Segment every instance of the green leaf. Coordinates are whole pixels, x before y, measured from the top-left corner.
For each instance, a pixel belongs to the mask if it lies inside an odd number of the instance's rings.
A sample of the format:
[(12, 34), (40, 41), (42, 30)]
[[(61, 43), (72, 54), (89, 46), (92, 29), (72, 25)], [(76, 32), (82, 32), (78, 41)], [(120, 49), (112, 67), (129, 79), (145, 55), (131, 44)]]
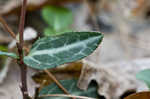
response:
[(136, 76), (137, 78), (138, 79), (144, 81), (148, 86), (150, 89), (150, 69), (146, 69), (147, 70), (140, 71), (139, 74), (138, 72)]
[(66, 32), (72, 32), (72, 30), (68, 29), (64, 29), (57, 31), (53, 30), (49, 27), (50, 28), (46, 28), (44, 31), (44, 35), (47, 36), (53, 36), (62, 34)]
[(73, 16), (71, 11), (66, 8), (52, 6), (48, 6), (44, 8), (43, 7), (42, 14), (42, 15), (45, 21), (55, 30), (60, 30), (67, 27), (73, 23)]
[[(93, 98), (98, 98), (99, 96), (97, 92), (97, 85), (94, 83), (90, 84), (90, 85), (87, 91), (83, 91), (78, 88), (77, 87), (77, 80), (71, 79), (73, 80), (61, 80), (60, 82), (63, 86), (71, 95), (82, 96)], [(51, 84), (48, 86), (43, 88), (40, 92), (39, 96), (43, 95), (54, 94), (64, 94), (64, 92), (54, 83), (52, 84)], [(61, 97), (46, 97), (42, 98), (39, 99), (69, 99), (71, 98)]]
[(6, 46), (0, 45), (0, 50), (3, 51), (8, 51), (8, 48)]
[(19, 57), (14, 53), (4, 52), (0, 51), (0, 55), (11, 57), (17, 59)]
[(57, 32), (53, 30), (50, 28), (46, 28), (44, 31), (44, 36), (49, 36), (56, 35)]
[(24, 57), (24, 63), (33, 68), (40, 69), (45, 69), (52, 68), (56, 67), (65, 63), (73, 62), (81, 59), (91, 54), (98, 46), (101, 43), (103, 36), (101, 33), (95, 32), (69, 32), (61, 35), (45, 37), (39, 40), (34, 44), (33, 45), (30, 52), (28, 56)]

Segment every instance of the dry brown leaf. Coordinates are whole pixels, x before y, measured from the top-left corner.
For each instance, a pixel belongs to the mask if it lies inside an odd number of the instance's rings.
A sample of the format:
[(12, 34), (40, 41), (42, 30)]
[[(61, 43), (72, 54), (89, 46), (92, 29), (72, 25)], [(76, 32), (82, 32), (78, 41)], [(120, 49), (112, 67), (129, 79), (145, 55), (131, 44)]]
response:
[[(53, 75), (54, 73), (54, 75), (58, 80), (62, 80), (74, 78), (79, 78), (81, 71), (81, 69), (83, 64), (80, 60), (79, 62), (76, 62), (67, 64), (64, 66), (58, 68), (50, 69), (49, 70)], [(39, 84), (43, 84), (43, 81), (45, 81), (44, 83), (44, 87), (45, 85), (49, 85), (52, 81), (53, 82), (46, 73), (42, 71), (43, 72), (36, 73), (38, 74), (33, 75), (33, 77), (32, 77), (35, 82)]]
[(125, 98), (126, 99), (150, 99), (150, 92), (142, 92), (134, 94), (133, 94)]
[(131, 90), (133, 90), (133, 92), (140, 91), (147, 91), (148, 89), (148, 88), (145, 84), (140, 82), (141, 81), (137, 81), (135, 76), (138, 71), (148, 68), (150, 68), (149, 66), (150, 64), (150, 59), (142, 59), (138, 60), (130, 61), (125, 62), (113, 63), (101, 65), (93, 64), (89, 62), (85, 63), (84, 64), (79, 81), (78, 82), (78, 87), (81, 89), (86, 90), (88, 87), (89, 83), (93, 80), (94, 80), (97, 82), (99, 89), (98, 87), (98, 91), (100, 95), (104, 95), (106, 98), (107, 99), (119, 99), (127, 92)]

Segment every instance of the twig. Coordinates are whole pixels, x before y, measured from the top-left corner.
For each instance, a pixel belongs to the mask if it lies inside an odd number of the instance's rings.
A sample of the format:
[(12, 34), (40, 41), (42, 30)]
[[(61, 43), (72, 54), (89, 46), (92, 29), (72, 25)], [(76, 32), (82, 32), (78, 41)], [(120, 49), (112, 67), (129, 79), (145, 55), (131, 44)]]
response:
[[(97, 0), (98, 1), (92, 0), (85, 0), (83, 1), (87, 4), (89, 11), (89, 18), (90, 18), (92, 22), (91, 22), (93, 26), (94, 31), (99, 31), (100, 29), (99, 25), (98, 24), (98, 16), (97, 18), (98, 15), (97, 14), (98, 10), (102, 8), (104, 4), (105, 0), (99, 0), (101, 1)], [(99, 8), (95, 5), (98, 5), (96, 4), (100, 2), (100, 8)]]
[(28, 99), (29, 98), (27, 86), (27, 75), (26, 77), (27, 71), (27, 66), (24, 64), (23, 59), (24, 55), (23, 54), (23, 48), (24, 42), (23, 35), (25, 20), (26, 11), (27, 5), (27, 0), (23, 0), (22, 8), (21, 13), (21, 15), (19, 27), (19, 43), (17, 43), (18, 52), (19, 54), (18, 65), (20, 66), (21, 72), (21, 82), (22, 86), (21, 84), (21, 90), (23, 95), (23, 99)]
[[(53, 74), (47, 70), (44, 70), (48, 75), (57, 85), (57, 86), (63, 90), (65, 94), (69, 95), (69, 93), (61, 84), (55, 77), (54, 75), (53, 77)], [(72, 99), (77, 99), (73, 97), (72, 97)]]
[(61, 84), (53, 75), (54, 74), (50, 74), (52, 73), (47, 70), (44, 70), (48, 75), (59, 87), (60, 88), (64, 91), (65, 94), (69, 94), (69, 93)]
[(19, 32), (20, 36), (19, 34), (20, 42), (20, 44), (23, 49), (23, 45), (24, 41), (23, 38), (23, 34), (25, 22), (26, 11), (27, 5), (27, 0), (23, 0), (22, 10), (21, 11), (21, 15), (19, 27)]
[[(26, 8), (27, 4), (27, 0), (24, 0), (23, 3), (22, 7), (21, 16), (19, 27), (19, 36), (20, 42), (17, 42), (17, 46), (19, 55), (18, 64), (20, 66), (21, 72), (21, 81), (22, 85), (21, 86), (21, 90), (23, 95), (23, 99), (27, 99), (29, 96), (28, 97), (27, 83), (26, 79), (27, 67), (24, 63), (23, 60), (23, 42), (24, 44), (23, 36), (24, 26), (25, 20)], [(5, 29), (9, 32), (12, 37), (16, 40), (16, 36), (14, 32), (12, 30), (8, 25), (4, 19), (0, 16), (0, 21), (3, 25)]]
[(53, 96), (58, 97), (68, 97), (73, 98), (86, 99), (95, 99), (97, 98), (93, 98), (82, 96), (69, 95), (59, 94), (51, 94), (47, 95), (42, 95), (38, 98), (49, 97), (55, 97)]
[(14, 32), (12, 30), (8, 25), (4, 19), (3, 20), (2, 16), (0, 16), (0, 21), (8, 33), (16, 40), (16, 36)]
[(27, 72), (27, 66), (23, 63), (24, 64), (21, 63), (22, 64), (19, 63), (17, 64), (20, 64), (21, 76), (21, 86), (20, 87), (23, 95), (23, 99), (28, 99), (29, 98), (28, 94), (27, 85), (27, 74), (26, 76)]
[(42, 83), (39, 88), (38, 93), (40, 92), (40, 91), (44, 86), (46, 82), (46, 80), (43, 80)]

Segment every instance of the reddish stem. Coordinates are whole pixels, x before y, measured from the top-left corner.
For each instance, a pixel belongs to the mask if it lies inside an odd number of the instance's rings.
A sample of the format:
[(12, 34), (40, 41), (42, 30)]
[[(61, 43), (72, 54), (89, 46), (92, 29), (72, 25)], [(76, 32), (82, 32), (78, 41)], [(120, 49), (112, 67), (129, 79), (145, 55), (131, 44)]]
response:
[(23, 56), (23, 52), (24, 38), (23, 40), (24, 36), (23, 33), (24, 31), (25, 19), (27, 4), (27, 0), (23, 0), (22, 8), (21, 11), (21, 15), (19, 27), (19, 43), (17, 43), (17, 45), (19, 56), (18, 63), (20, 67), (21, 71), (21, 90), (23, 95), (23, 99), (28, 99), (29, 97), (27, 87), (27, 67), (24, 63), (23, 60), (24, 54)]

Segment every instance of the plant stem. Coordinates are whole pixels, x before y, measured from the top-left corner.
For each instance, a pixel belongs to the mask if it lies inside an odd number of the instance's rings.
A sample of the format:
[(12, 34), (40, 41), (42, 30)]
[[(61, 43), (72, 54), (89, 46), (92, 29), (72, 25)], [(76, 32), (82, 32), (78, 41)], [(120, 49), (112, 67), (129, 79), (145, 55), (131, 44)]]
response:
[(25, 19), (27, 4), (27, 0), (23, 0), (22, 8), (21, 13), (21, 15), (19, 27), (19, 43), (17, 43), (18, 52), (19, 54), (18, 65), (20, 66), (21, 72), (21, 90), (23, 95), (23, 99), (28, 99), (29, 98), (27, 84), (27, 74), (26, 76), (27, 72), (27, 66), (24, 64), (23, 59), (24, 55), (23, 54), (23, 49), (24, 41), (23, 36), (24, 38), (23, 34), (24, 30)]
[(60, 97), (67, 97), (72, 98), (85, 99), (95, 99), (97, 98), (93, 98), (82, 96), (69, 95), (59, 94), (50, 94), (46, 95), (41, 95), (40, 98), (47, 97), (55, 97), (53, 96)]
[[(27, 0), (24, 0), (23, 3), (21, 13), (21, 15), (19, 27), (19, 40), (20, 42), (17, 41), (18, 55), (19, 53), (18, 65), (20, 66), (21, 74), (21, 90), (23, 95), (23, 99), (28, 99), (29, 97), (27, 87), (27, 75), (26, 77), (27, 71), (27, 66), (24, 64), (23, 59), (23, 44), (24, 46), (23, 42), (24, 44), (23, 35), (25, 21), (25, 17), (27, 4)], [(0, 21), (9, 34), (16, 40), (16, 36), (14, 32), (12, 30), (8, 25), (4, 19), (3, 20), (2, 16), (0, 16)]]
[(27, 5), (27, 0), (23, 0), (23, 6), (22, 4), (21, 14), (19, 28), (19, 34), (20, 44), (21, 48), (23, 48), (24, 40), (23, 41), (24, 34), (23, 36), (25, 22), (26, 11)]
[(23, 99), (28, 99), (29, 98), (28, 94), (27, 85), (27, 74), (26, 76), (27, 72), (27, 66), (26, 65), (21, 63), (20, 65), (21, 75), (21, 84), (22, 82), (21, 89), (23, 97)]
[(0, 21), (8, 33), (15, 39), (16, 39), (16, 35), (15, 34), (12, 30), (8, 25), (4, 19), (3, 20), (2, 16), (0, 16)]
[[(65, 94), (69, 95), (69, 93), (61, 84), (55, 77), (54, 75), (53, 77), (53, 74), (47, 70), (44, 70), (48, 75), (56, 84), (57, 86), (63, 90)], [(73, 99), (77, 99), (75, 97), (71, 97)]]

